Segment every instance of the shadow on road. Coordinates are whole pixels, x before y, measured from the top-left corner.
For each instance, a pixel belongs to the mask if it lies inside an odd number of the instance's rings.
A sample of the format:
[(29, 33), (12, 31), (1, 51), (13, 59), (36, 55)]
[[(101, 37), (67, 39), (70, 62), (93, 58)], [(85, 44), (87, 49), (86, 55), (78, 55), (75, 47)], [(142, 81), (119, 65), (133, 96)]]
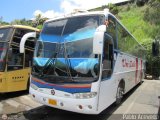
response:
[[(53, 108), (46, 106), (45, 105), (28, 111), (23, 112), (24, 117), (29, 120), (52, 120), (50, 119), (59, 120), (105, 120), (111, 116), (114, 111), (116, 111), (119, 106), (120, 106), (122, 105), (116, 106), (115, 104), (115, 103), (113, 104), (98, 115), (88, 115), (75, 113), (66, 111)], [(121, 104), (127, 100), (127, 98), (141, 85), (138, 85), (135, 87), (129, 92), (125, 95), (123, 100)]]
[(160, 96), (158, 96), (159, 101), (159, 105), (158, 116), (158, 120), (160, 120)]
[(20, 96), (29, 94), (28, 90), (24, 91), (20, 91), (16, 92), (4, 93), (0, 93), (0, 101), (5, 100), (11, 98), (19, 97)]

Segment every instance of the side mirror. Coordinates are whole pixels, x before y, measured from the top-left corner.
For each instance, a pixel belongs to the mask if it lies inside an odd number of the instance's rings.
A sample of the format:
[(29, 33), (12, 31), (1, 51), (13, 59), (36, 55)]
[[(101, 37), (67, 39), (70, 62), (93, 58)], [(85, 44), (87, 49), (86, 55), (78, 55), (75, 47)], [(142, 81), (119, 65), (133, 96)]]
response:
[(152, 44), (152, 55), (155, 56), (159, 56), (159, 51), (160, 53), (159, 48), (160, 50), (160, 45), (159, 41), (155, 40)]
[(99, 26), (96, 30), (95, 35), (94, 33), (93, 44), (93, 53), (96, 54), (102, 54), (103, 48), (104, 32), (105, 34), (106, 30), (106, 26), (104, 25)]
[(20, 47), (20, 53), (24, 53), (25, 41), (26, 43), (27, 39), (31, 38), (35, 38), (36, 40), (36, 34), (37, 36), (36, 32), (29, 32), (31, 33), (27, 33), (21, 38)]

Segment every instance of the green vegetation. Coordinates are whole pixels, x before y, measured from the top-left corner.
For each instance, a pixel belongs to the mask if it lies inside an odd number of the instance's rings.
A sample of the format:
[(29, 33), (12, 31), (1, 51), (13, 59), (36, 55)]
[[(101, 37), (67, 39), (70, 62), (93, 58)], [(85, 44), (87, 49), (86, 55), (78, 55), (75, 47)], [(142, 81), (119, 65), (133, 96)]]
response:
[[(138, 40), (141, 44), (145, 44), (143, 43), (154, 40), (155, 38), (156, 37), (160, 35), (160, 12), (160, 8), (159, 6), (156, 11), (156, 8), (154, 6), (150, 6), (150, 3), (142, 7), (138, 7), (135, 5), (129, 5), (125, 7), (119, 7), (120, 11), (117, 16), (126, 27)], [(130, 10), (127, 9), (129, 8)]]
[(142, 43), (146, 41), (151, 40), (152, 38), (150, 34), (152, 33), (152, 28), (151, 30), (152, 25), (147, 22), (143, 19), (145, 11), (146, 6), (139, 8), (135, 6), (137, 5), (131, 5), (130, 8), (130, 10), (128, 10), (128, 6), (125, 8), (120, 8), (121, 13), (120, 11), (117, 16), (123, 24), (137, 39), (140, 43)]
[(32, 26), (32, 21), (28, 20), (27, 21), (24, 17), (24, 19), (16, 19), (11, 22), (11, 24), (15, 25), (15, 24), (19, 25), (23, 25)]
[[(147, 50), (146, 57), (147, 65), (146, 72), (147, 74), (151, 74), (156, 77), (160, 76), (160, 56), (158, 57), (156, 57), (152, 56), (152, 43), (155, 39), (159, 39), (160, 40), (160, 0), (149, 0), (151, 1), (145, 0), (132, 0), (136, 2), (132, 2), (132, 3), (125, 5), (121, 6), (117, 6), (110, 4), (109, 3), (108, 7), (110, 10), (110, 12), (114, 14), (120, 21), (135, 37), (139, 43), (143, 45), (146, 49)], [(108, 6), (103, 6), (100, 8), (97, 9), (100, 10), (105, 9), (103, 8)], [(145, 2), (142, 4), (138, 2), (140, 2)]]
[[(160, 0), (133, 0), (131, 1), (136, 1), (126, 5), (120, 6), (116, 6), (111, 4), (107, 5), (94, 9), (90, 10), (91, 11), (102, 10), (107, 7), (109, 8), (112, 13), (116, 15), (125, 27), (134, 35), (138, 42), (142, 44), (146, 49), (147, 50), (146, 59), (148, 61), (147, 68), (147, 74), (155, 74), (155, 76), (160, 76), (160, 57), (153, 57), (151, 53), (152, 49), (152, 43), (155, 39), (159, 39), (160, 41)], [(25, 19), (19, 20), (15, 20), (10, 23), (12, 24), (20, 24), (24, 25), (35, 26), (40, 29), (42, 28), (43, 23), (46, 19), (41, 17), (41, 15), (37, 15), (39, 16), (36, 16), (35, 21), (34, 23)], [(1, 20), (0, 18), (0, 25), (9, 24)], [(138, 2), (144, 2), (145, 3), (143, 4), (140, 3), (140, 6)], [(155, 69), (155, 70), (153, 69), (154, 67)], [(148, 1), (146, 2), (143, 1)]]
[(142, 44), (147, 50), (146, 58), (147, 62), (147, 69), (146, 73), (148, 74), (152, 74), (155, 78), (159, 76), (160, 76), (160, 58), (158, 57), (153, 57), (151, 53), (152, 51), (152, 43), (155, 39), (159, 39), (160, 40), (160, 0), (153, 0), (149, 2), (146, 5), (139, 7), (135, 4), (129, 4), (124, 6), (118, 7), (119, 11), (120, 12), (116, 15), (120, 20), (133, 35), (137, 38), (138, 42)]
[(0, 26), (6, 25), (10, 24), (8, 23), (3, 21), (3, 17), (1, 15), (0, 20)]
[(34, 20), (28, 20), (24, 18), (22, 19), (16, 19), (12, 21), (9, 23), (3, 21), (3, 17), (0, 18), (0, 26), (9, 25), (9, 24), (14, 25), (23, 25), (35, 27), (39, 29), (42, 29), (44, 21), (48, 20), (46, 19), (48, 18), (43, 18), (40, 14), (36, 16), (35, 16)]

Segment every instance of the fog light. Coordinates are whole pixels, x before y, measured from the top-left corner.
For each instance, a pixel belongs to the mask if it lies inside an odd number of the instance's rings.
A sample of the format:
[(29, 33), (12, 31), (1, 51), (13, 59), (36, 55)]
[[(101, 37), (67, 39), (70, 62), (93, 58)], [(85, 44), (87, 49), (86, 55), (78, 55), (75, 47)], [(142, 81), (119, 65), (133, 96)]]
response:
[(35, 96), (36, 95), (32, 94), (33, 98), (35, 98)]
[(46, 98), (43, 98), (44, 103), (46, 100)]
[(79, 109), (83, 109), (82, 105), (79, 105)]
[(92, 106), (90, 105), (87, 106), (89, 107), (87, 108), (92, 109)]
[(65, 105), (61, 102), (60, 105), (63, 106)]

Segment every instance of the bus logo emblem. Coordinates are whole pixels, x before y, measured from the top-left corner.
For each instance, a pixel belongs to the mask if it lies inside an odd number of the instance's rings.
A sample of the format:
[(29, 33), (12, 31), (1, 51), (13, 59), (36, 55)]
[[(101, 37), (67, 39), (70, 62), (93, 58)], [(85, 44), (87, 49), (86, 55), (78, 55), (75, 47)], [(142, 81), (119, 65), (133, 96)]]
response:
[(51, 90), (51, 94), (54, 95), (55, 95), (55, 91), (53, 90)]

